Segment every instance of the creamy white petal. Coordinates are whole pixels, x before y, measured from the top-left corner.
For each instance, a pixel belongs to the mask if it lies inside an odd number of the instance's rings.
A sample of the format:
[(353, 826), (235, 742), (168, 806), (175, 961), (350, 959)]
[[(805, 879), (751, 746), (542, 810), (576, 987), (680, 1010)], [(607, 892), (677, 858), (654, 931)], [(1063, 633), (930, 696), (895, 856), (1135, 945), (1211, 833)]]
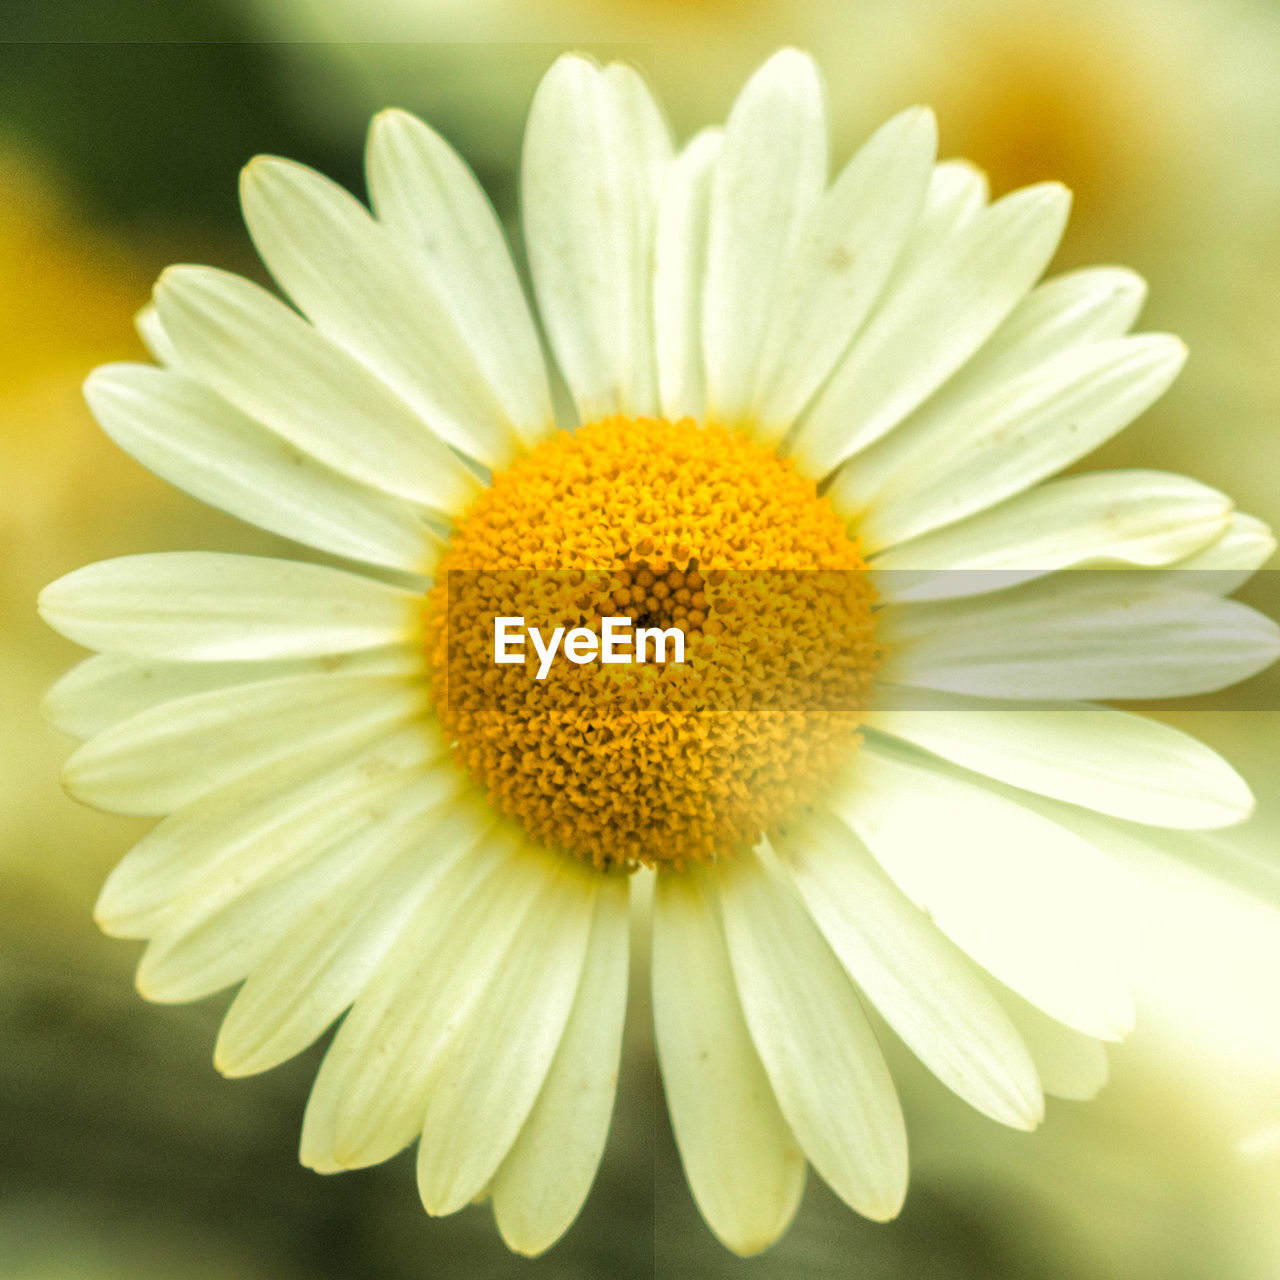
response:
[(587, 1197), (604, 1149), (615, 1096), (627, 993), (628, 949), (628, 884), (624, 878), (601, 880), (584, 971), (571, 1015), (545, 1082), (526, 1123), (490, 1185), (495, 1217), (504, 1241), (515, 1251), (531, 1256), (545, 1251), (567, 1230)]
[(444, 752), (442, 735), (424, 723), (369, 743), (353, 742), (341, 750), (328, 743), (260, 770), (205, 797), (162, 821), (127, 854), (107, 878), (94, 913), (105, 932), (128, 937), (149, 937), (184, 910), (183, 901), (199, 902), (220, 892), (235, 891), (235, 874), (250, 872), (274, 860), (287, 859), (354, 831), (368, 818), (363, 808), (384, 778), (388, 787)]
[[(974, 401), (954, 417), (906, 437), (891, 475), (856, 523), (864, 548), (873, 553), (986, 509), (1069, 465), (1121, 430), (1163, 394), (1182, 367), (1187, 351), (1181, 342), (1166, 335), (1145, 334), (1078, 347)], [(886, 451), (895, 447), (893, 438), (885, 442)]]
[(373, 120), (366, 157), (370, 201), (378, 219), (396, 243), (418, 256), (438, 297), (458, 329), (511, 426), (527, 448), (556, 427), (537, 332), (499, 221), (487, 196), (463, 160), (433, 129), (406, 111), (383, 111)]
[(1221, 537), (1231, 522), (1231, 501), (1226, 495), (1188, 478), (1158, 471), (1129, 470), (1081, 474), (1051, 481), (964, 520), (894, 546), (875, 557), (873, 564), (879, 598), (891, 602), (951, 598), (983, 593), (1061, 569), (1111, 564), (1153, 567), (1180, 560)]
[(1105, 1044), (1057, 1021), (992, 979), (991, 988), (1031, 1053), (1045, 1093), (1065, 1100), (1086, 1101), (1095, 1097), (1108, 1081), (1109, 1067)]
[(930, 916), (936, 926), (989, 972), (1054, 1018), (1097, 1038), (1118, 1039), (1132, 1029), (1133, 1007), (1121, 958), (1119, 924), (1125, 884), (1116, 867), (1089, 843), (1031, 811), (982, 788), (887, 755), (881, 740), (868, 741), (858, 753), (847, 779), (831, 794), (830, 807), (858, 834), (901, 890)]
[(141, 658), (192, 661), (241, 661), (336, 654), (400, 644), (416, 636), (421, 624), (421, 596), (357, 574), (295, 561), (209, 552), (163, 552), (110, 559), (73, 571), (44, 589), (39, 598), (39, 613), (52, 628), (85, 647)]
[[(364, 206), (342, 187), (303, 164), (260, 155), (241, 174), (241, 201), (245, 219), (260, 256), (281, 288), (322, 333), (369, 368), (427, 423), (436, 436), (490, 467), (506, 465), (519, 449), (513, 418), (524, 421), (535, 434), (545, 428), (546, 397), (504, 403), (487, 377), (495, 353), (478, 351), (472, 342), (488, 336), (465, 327), (453, 311), (454, 297), (423, 258), (380, 226)], [(455, 268), (466, 270), (465, 258)]]
[(828, 164), (827, 120), (818, 68), (809, 56), (787, 48), (771, 57), (749, 80), (734, 103), (712, 177), (702, 327), (708, 417), (733, 426), (749, 418), (769, 325), (790, 282), (786, 268), (821, 200)]
[(417, 647), (395, 647), (319, 658), (285, 659), (271, 662), (177, 663), (142, 660), (111, 654), (95, 655), (76, 665), (52, 686), (41, 705), (45, 717), (55, 728), (75, 738), (87, 739), (150, 708), (167, 702), (234, 686), (310, 674), (410, 676), (423, 672), (423, 655)]
[[(536, 873), (542, 881), (538, 899), (515, 935), (504, 961), (504, 973), (475, 1005), (432, 1065), (430, 1087), (417, 1161), (417, 1180), (422, 1203), (430, 1214), (444, 1215), (462, 1208), (484, 1190), (513, 1145), (543, 1085), (567, 1023), (582, 978), (600, 874), (557, 853), (530, 849), (523, 856), (537, 862)], [(578, 1136), (565, 1132), (560, 1140), (573, 1144)]]
[(1145, 297), (1145, 283), (1135, 274), (1122, 268), (1102, 267), (1069, 272), (1042, 283), (1023, 299), (982, 348), (933, 395), (888, 436), (840, 468), (829, 489), (833, 503), (846, 518), (851, 520), (873, 503), (880, 490), (893, 479), (912, 452), (917, 438), (946, 438), (950, 424), (974, 404), (1072, 348), (1122, 336), (1133, 323)]
[(1220, 755), (1190, 736), (1150, 718), (1082, 703), (1009, 703), (934, 692), (885, 689), (881, 695), (887, 709), (867, 711), (864, 724), (1002, 782), (1118, 817), (1157, 826), (1197, 829), (1220, 827), (1243, 821), (1253, 809), (1253, 797), (1246, 783)]
[(990, 596), (933, 603), (897, 605), (883, 610), (876, 636), (890, 651), (879, 673), (883, 681), (996, 698), (1060, 699), (1165, 698), (1213, 691), (1243, 680), (1270, 665), (1280, 653), (1280, 629), (1269, 619), (1236, 601), (1220, 599), (1209, 591), (1179, 590), (1166, 581), (1171, 571), (1085, 571), (1056, 575)]
[(508, 837), (493, 836), (451, 867), (433, 888), (385, 956), (339, 1028), (319, 1072), (307, 1108), (302, 1137), (302, 1162), (321, 1171), (370, 1165), (391, 1157), (420, 1134), (430, 1095), (432, 1067), (473, 1008), (479, 1005), (494, 982), (505, 976), (510, 946), (539, 900), (543, 877), (533, 860)]
[(1270, 560), (1276, 549), (1277, 542), (1272, 530), (1262, 521), (1252, 516), (1238, 512), (1233, 514), (1226, 530), (1219, 539), (1172, 567), (1168, 580), (1174, 585), (1188, 586), (1192, 589), (1227, 595), (1239, 589), (1259, 569)]
[(711, 177), (722, 142), (722, 130), (708, 128), (694, 137), (670, 165), (658, 202), (654, 273), (655, 344), (661, 411), (668, 420), (676, 421), (687, 415), (701, 420), (705, 412), (705, 386), (701, 331), (706, 259)]
[(906, 1131), (896, 1092), (881, 1050), (850, 980), (791, 889), (780, 877), (769, 875), (754, 854), (743, 854), (706, 876), (704, 887), (718, 896), (736, 984), (751, 1035), (783, 1113), (811, 1163), (844, 1201), (863, 1215), (882, 1222), (898, 1215), (906, 1194), (908, 1170)]
[(153, 472), (202, 501), (267, 530), (337, 555), (422, 575), (429, 574), (438, 555), (439, 541), (425, 526), (412, 505), (353, 483), (244, 415), (205, 386), (182, 375), (152, 366), (119, 364), (99, 367), (85, 384), (85, 396), (100, 425), (115, 442)]
[(676, 873), (658, 875), (653, 908), (652, 973), (655, 1033), (666, 1098), (684, 1169), (697, 1205), (711, 1229), (728, 1248), (742, 1255), (757, 1253), (779, 1237), (795, 1215), (805, 1182), (805, 1158), (778, 1106), (742, 1015), (720, 922), (704, 900), (694, 876)]
[(148, 815), (167, 814), (246, 774), (329, 741), (358, 740), (420, 719), (429, 708), (426, 684), (394, 676), (339, 675), (324, 673), (299, 675), (199, 693), (143, 711), (91, 739), (69, 758), (62, 773), (64, 786), (81, 801), (113, 812)]
[(889, 121), (855, 154), (804, 222), (795, 249), (783, 267), (759, 357), (756, 391), (749, 412), (754, 434), (765, 443), (776, 444), (826, 380), (876, 302), (918, 216), (930, 178), (936, 146), (936, 123), (930, 110), (914, 107)]
[(644, 414), (656, 412), (658, 403), (653, 331), (653, 260), (657, 199), (671, 155), (671, 140), (656, 104), (637, 71), (616, 63), (602, 69), (583, 56), (567, 55), (559, 58), (538, 86), (526, 127), (522, 169), (523, 217), (529, 261), (540, 310), (553, 351), (584, 423), (617, 413)]
[(828, 815), (818, 814), (778, 838), (776, 846), (815, 920), (843, 966), (895, 1032), (940, 1081), (983, 1114), (1012, 1128), (1033, 1129), (1043, 1117), (1043, 1100), (1033, 1062), (1006, 1015), (959, 950), (890, 881), (855, 835)]
[(150, 354), (160, 365), (176, 369), (181, 362), (176, 350), (164, 331), (156, 305), (152, 302), (148, 302), (135, 314), (134, 321), (136, 330)]
[(1061, 236), (1070, 202), (1066, 190), (1055, 184), (1043, 184), (1011, 194), (966, 221), (917, 257), (910, 271), (896, 273), (861, 334), (804, 417), (790, 450), (805, 475), (821, 476), (892, 429), (973, 355), (1007, 316), (1045, 268)]
[(167, 269), (155, 288), (155, 300), (164, 329), (179, 354), (182, 370), (203, 382), (247, 415), (314, 458), (358, 481), (451, 515), (461, 511), (478, 490), (478, 481), (455, 454), (431, 432), (426, 422), (370, 369), (264, 289), (235, 275), (206, 267), (183, 266)]
[[(254, 967), (226, 1015), (217, 1041), (215, 1064), (225, 1075), (240, 1076), (268, 1070), (307, 1048), (358, 995), (432, 887), (459, 858), (465, 857), (493, 826), (494, 816), (477, 800), (440, 808), (438, 772), (432, 772), (408, 793), (399, 807), (403, 821), (391, 821), (371, 829), (346, 848), (346, 873), (339, 887), (308, 904), (306, 912), (275, 933), (270, 949)], [(456, 771), (446, 763), (438, 768), (456, 778)]]
[(242, 852), (222, 865), (220, 875), (174, 901), (145, 951), (137, 976), (139, 990), (152, 999), (171, 1001), (195, 1000), (245, 978), (278, 946), (281, 935), (302, 918), (314, 924), (318, 908), (347, 889), (352, 868), (372, 859), (385, 860), (387, 846), (403, 842), (406, 822), (421, 842), (423, 811), (446, 803), (465, 785), (454, 770), (436, 769), (421, 777), (424, 761), (368, 779), (355, 803), (330, 809), (331, 825), (319, 833), (313, 826), (305, 843), (289, 837)]

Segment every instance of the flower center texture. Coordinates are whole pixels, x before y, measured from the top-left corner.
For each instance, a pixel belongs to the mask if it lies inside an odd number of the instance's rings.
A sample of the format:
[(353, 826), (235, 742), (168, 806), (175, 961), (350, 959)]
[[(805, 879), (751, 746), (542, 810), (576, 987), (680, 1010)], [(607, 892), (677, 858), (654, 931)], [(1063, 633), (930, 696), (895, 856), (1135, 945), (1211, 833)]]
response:
[[(826, 498), (775, 453), (723, 428), (617, 416), (550, 438), (497, 476), (456, 525), (427, 601), (427, 642), (434, 702), (458, 760), (487, 791), (493, 803), (539, 841), (606, 869), (712, 860), (753, 844), (797, 807), (812, 800), (853, 747), (879, 656), (874, 639), (872, 586), (860, 551)], [(569, 660), (569, 644), (543, 663), (527, 637), (500, 663), (494, 643), (498, 618), (552, 635), (557, 627), (601, 633), (610, 617), (614, 627), (666, 631), (665, 660), (658, 661), (656, 643), (634, 661)]]

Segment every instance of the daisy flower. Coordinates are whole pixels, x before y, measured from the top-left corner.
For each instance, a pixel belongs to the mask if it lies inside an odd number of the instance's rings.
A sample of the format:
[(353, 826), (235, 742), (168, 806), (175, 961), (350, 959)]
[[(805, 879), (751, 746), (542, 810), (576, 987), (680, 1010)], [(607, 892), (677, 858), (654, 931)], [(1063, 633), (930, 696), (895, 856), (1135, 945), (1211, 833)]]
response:
[[(265, 1070), (302, 1050), (342, 1016), (307, 1104), (301, 1160), (324, 1172), (370, 1165), (418, 1141), (418, 1189), (432, 1215), (488, 1197), (509, 1246), (536, 1254), (568, 1228), (588, 1192), (608, 1130), (624, 1014), (631, 890), (652, 883), (652, 987), (657, 1048), (674, 1131), (698, 1208), (727, 1247), (748, 1254), (775, 1241), (795, 1213), (809, 1163), (854, 1210), (881, 1220), (898, 1213), (908, 1182), (905, 1124), (877, 1039), (895, 1034), (953, 1091), (997, 1122), (1031, 1129), (1046, 1093), (1088, 1097), (1106, 1076), (1102, 1042), (1123, 1036), (1133, 1016), (1119, 948), (1122, 898), (1105, 854), (1037, 808), (1043, 796), (1137, 822), (1188, 828), (1227, 825), (1250, 811), (1249, 789), (1221, 758), (1176, 730), (1088, 700), (1176, 696), (1224, 687), (1274, 660), (1277, 628), (1240, 604), (1133, 567), (1218, 569), (1229, 588), (1271, 553), (1271, 535), (1213, 489), (1158, 471), (1054, 476), (1124, 426), (1165, 390), (1184, 359), (1176, 338), (1128, 334), (1143, 297), (1139, 279), (1109, 267), (1038, 282), (1064, 230), (1067, 191), (1046, 183), (989, 204), (982, 174), (960, 162), (936, 163), (933, 117), (917, 108), (888, 121), (829, 183), (823, 91), (810, 58), (784, 50), (751, 77), (726, 122), (675, 151), (658, 107), (633, 69), (563, 56), (537, 89), (523, 147), (523, 218), (537, 311), (573, 408), (561, 430), (535, 325), (492, 210), (463, 163), (424, 123), (397, 111), (376, 118), (367, 150), (371, 212), (317, 173), (280, 159), (256, 159), (243, 175), (244, 215), (266, 265), (297, 311), (253, 283), (204, 267), (167, 271), (141, 323), (160, 366), (109, 366), (91, 375), (87, 398), (108, 434), (148, 466), (208, 503), (363, 568), (206, 553), (144, 554), (87, 566), (45, 589), (42, 615), (66, 636), (98, 651), (49, 694), (52, 720), (85, 740), (65, 770), (73, 794), (104, 809), (166, 816), (109, 877), (97, 911), (106, 930), (148, 940), (137, 981), (148, 998), (187, 1001), (243, 981), (222, 1025), (215, 1061), (231, 1076)], [(528, 611), (530, 623), (623, 616), (680, 632), (688, 666), (532, 668), (494, 663), (493, 619)]]

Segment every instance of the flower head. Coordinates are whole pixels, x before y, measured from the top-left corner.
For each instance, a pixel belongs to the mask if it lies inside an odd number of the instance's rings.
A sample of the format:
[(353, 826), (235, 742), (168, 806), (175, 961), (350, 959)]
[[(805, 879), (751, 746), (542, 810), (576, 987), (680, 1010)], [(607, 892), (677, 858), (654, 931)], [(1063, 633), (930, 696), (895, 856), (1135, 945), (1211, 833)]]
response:
[[(145, 995), (183, 1001), (244, 981), (222, 1028), (216, 1060), (229, 1075), (263, 1070), (302, 1050), (345, 1012), (310, 1095), (301, 1158), (323, 1172), (372, 1164), (418, 1140), (418, 1187), (431, 1214), (488, 1196), (512, 1248), (544, 1250), (570, 1225), (590, 1186), (609, 1122), (625, 1001), (629, 890), (653, 872), (653, 988), (657, 1044), (676, 1137), (699, 1208), (728, 1247), (750, 1253), (778, 1238), (796, 1209), (808, 1163), (858, 1212), (891, 1218), (907, 1190), (906, 1132), (867, 1005), (956, 1093), (1002, 1124), (1033, 1128), (1047, 1092), (1088, 1097), (1106, 1076), (1102, 1041), (1122, 1037), (1133, 1018), (1114, 928), (1120, 889), (1105, 854), (1042, 812), (1040, 796), (1159, 826), (1223, 826), (1249, 812), (1248, 788), (1213, 752), (1172, 729), (1088, 700), (1198, 693), (1250, 675), (1276, 657), (1276, 628), (1238, 603), (1132, 567), (1253, 570), (1273, 549), (1269, 534), (1204, 485), (1154, 471), (1053, 477), (1143, 412), (1181, 368), (1183, 347), (1167, 335), (1131, 335), (1142, 283), (1119, 268), (1084, 270), (1037, 285), (1066, 222), (1067, 192), (1049, 183), (988, 203), (981, 173), (961, 163), (935, 164), (933, 117), (916, 109), (890, 120), (829, 183), (823, 94), (811, 60), (784, 50), (747, 83), (724, 129), (702, 132), (677, 153), (645, 84), (631, 69), (565, 56), (548, 72), (531, 110), (524, 153), (524, 223), (538, 313), (577, 417), (559, 431), (537, 332), (496, 220), (466, 167), (427, 125), (395, 111), (376, 119), (367, 152), (373, 212), (307, 168), (263, 158), (245, 170), (244, 213), (263, 259), (298, 311), (245, 280), (195, 266), (166, 272), (142, 324), (161, 367), (109, 366), (89, 379), (88, 400), (110, 435), (159, 474), (236, 515), (364, 568), (197, 553), (138, 556), (87, 567), (48, 587), (40, 607), (54, 627), (101, 652), (67, 675), (48, 699), (54, 721), (87, 740), (67, 764), (67, 785), (90, 804), (166, 817), (111, 874), (98, 908), (104, 928), (150, 941), (138, 975)], [(612, 670), (580, 661), (569, 642), (609, 619), (666, 634), (688, 662)], [(565, 642), (569, 664), (503, 667), (490, 649), (495, 621), (528, 619)]]

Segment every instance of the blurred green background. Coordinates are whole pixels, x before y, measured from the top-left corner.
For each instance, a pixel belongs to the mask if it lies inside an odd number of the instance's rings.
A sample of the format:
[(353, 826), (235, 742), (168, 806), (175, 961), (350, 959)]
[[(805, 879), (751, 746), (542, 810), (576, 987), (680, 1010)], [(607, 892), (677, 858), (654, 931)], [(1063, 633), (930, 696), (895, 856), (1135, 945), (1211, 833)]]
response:
[[(33, 597), (45, 582), (93, 558), (191, 546), (281, 553), (287, 546), (206, 510), (153, 479), (96, 431), (78, 385), (97, 362), (143, 357), (130, 320), (169, 261), (203, 261), (260, 276), (236, 208), (236, 172), (257, 151), (292, 155), (362, 193), (360, 145), (371, 112), (395, 104), (424, 113), (471, 161), (514, 233), (519, 132), (538, 75), (567, 46), (634, 60), (650, 75), (680, 135), (722, 116), (744, 76), (778, 43), (816, 53), (829, 81), (836, 161), (893, 109), (922, 100), (939, 110), (944, 154), (965, 154), (989, 169), (996, 192), (1049, 176), (1068, 182), (1077, 202), (1058, 267), (1105, 261), (1133, 264), (1152, 285), (1144, 324), (1186, 337), (1193, 359), (1171, 394), (1091, 463), (1182, 469), (1227, 490), (1247, 509), (1280, 526), (1280, 12), (1259, 0), (902, 0), (892, 5), (812, 0), (121, 0), (9, 0), (0, 13), (0, 662), (6, 766), (0, 773), (0, 1127), (0, 1279), (397, 1280), (401, 1277), (859, 1277), (868, 1280), (1273, 1280), (1280, 1272), (1280, 914), (1235, 884), (1273, 893), (1280, 856), (1280, 682), (1264, 675), (1224, 702), (1169, 714), (1233, 758), (1259, 792), (1260, 814), (1247, 829), (1191, 849), (1202, 870), (1141, 847), (1131, 851), (1144, 885), (1134, 936), (1142, 1020), (1133, 1040), (1113, 1053), (1113, 1083), (1095, 1104), (1054, 1104), (1037, 1135), (1010, 1134), (963, 1110), (904, 1056), (897, 1063), (912, 1142), (913, 1184), (904, 1215), (889, 1227), (860, 1221), (813, 1179), (795, 1227), (773, 1250), (748, 1263), (724, 1253), (698, 1219), (678, 1167), (652, 1058), (644, 982), (636, 982), (617, 1116), (599, 1181), (579, 1223), (550, 1255), (532, 1264), (506, 1254), (483, 1206), (435, 1223), (420, 1212), (409, 1161), (327, 1180), (298, 1167), (293, 1153), (318, 1052), (258, 1079), (223, 1082), (209, 1060), (225, 997), (188, 1007), (150, 1008), (131, 989), (136, 946), (99, 937), (90, 919), (97, 886), (142, 826), (77, 808), (56, 785), (66, 746), (39, 721), (39, 694), (77, 655), (34, 618)], [(1262, 584), (1254, 595), (1274, 615), (1277, 595)]]

